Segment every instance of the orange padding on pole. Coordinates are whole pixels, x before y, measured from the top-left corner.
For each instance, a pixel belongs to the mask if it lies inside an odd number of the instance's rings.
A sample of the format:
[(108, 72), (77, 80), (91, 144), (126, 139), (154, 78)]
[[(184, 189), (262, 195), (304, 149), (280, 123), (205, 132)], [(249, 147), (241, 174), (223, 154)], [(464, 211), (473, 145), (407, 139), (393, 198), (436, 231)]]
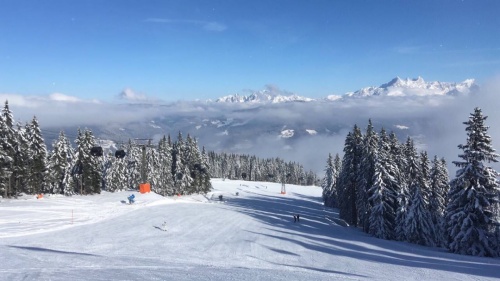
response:
[(149, 193), (151, 191), (150, 187), (150, 183), (142, 183), (144, 184), (140, 184), (140, 193)]

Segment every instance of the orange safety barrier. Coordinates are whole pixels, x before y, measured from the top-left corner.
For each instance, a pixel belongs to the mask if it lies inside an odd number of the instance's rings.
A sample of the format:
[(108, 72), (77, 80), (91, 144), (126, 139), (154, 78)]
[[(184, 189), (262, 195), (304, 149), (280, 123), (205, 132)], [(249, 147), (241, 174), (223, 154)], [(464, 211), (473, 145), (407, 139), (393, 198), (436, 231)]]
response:
[(43, 194), (38, 194), (36, 198), (39, 199), (43, 198)]
[(151, 183), (142, 183), (144, 184), (140, 184), (140, 192), (141, 194), (148, 193), (151, 191), (150, 184)]

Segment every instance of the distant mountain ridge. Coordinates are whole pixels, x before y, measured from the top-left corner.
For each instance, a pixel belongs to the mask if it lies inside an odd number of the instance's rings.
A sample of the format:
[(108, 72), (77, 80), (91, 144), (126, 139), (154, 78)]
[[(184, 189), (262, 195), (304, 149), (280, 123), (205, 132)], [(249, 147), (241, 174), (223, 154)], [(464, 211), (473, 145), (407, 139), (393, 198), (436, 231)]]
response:
[(289, 92), (283, 91), (273, 86), (267, 86), (266, 89), (260, 91), (254, 92), (248, 95), (241, 95), (237, 94), (225, 96), (217, 99), (215, 102), (236, 103), (271, 103), (294, 102), (299, 101), (304, 102), (311, 101), (314, 99), (299, 96)]
[(348, 92), (343, 95), (330, 95), (323, 99), (316, 99), (304, 97), (269, 86), (264, 90), (253, 92), (248, 95), (241, 95), (237, 94), (225, 96), (217, 99), (215, 102), (220, 103), (271, 103), (294, 102), (306, 102), (322, 100), (329, 101), (335, 101), (344, 99), (377, 96), (426, 96), (465, 95), (477, 91), (479, 87), (476, 83), (474, 79), (467, 79), (462, 82), (441, 82), (439, 81), (427, 82), (420, 76), (413, 79), (408, 78), (404, 79), (397, 77), (388, 82), (377, 87), (365, 87), (353, 92)]
[(441, 82), (437, 81), (429, 82), (425, 82), (423, 78), (419, 77), (414, 79), (406, 78), (408, 79), (401, 79), (400, 77), (396, 77), (389, 82), (377, 87), (366, 87), (354, 92), (348, 92), (342, 97), (357, 97), (380, 96), (414, 96), (453, 95), (468, 94), (477, 90), (478, 86), (472, 78), (459, 83), (451, 82)]

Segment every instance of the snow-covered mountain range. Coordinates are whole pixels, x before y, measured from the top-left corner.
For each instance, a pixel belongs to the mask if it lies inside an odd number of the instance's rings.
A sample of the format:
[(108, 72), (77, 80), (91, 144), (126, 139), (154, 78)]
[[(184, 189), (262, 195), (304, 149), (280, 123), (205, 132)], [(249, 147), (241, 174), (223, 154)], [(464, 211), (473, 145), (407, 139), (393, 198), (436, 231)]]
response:
[(423, 78), (419, 77), (414, 79), (401, 79), (400, 77), (396, 77), (389, 82), (377, 87), (366, 87), (354, 92), (349, 92), (344, 95), (345, 98), (352, 97), (386, 96), (422, 96), (445, 95), (455, 95), (468, 94), (477, 90), (478, 87), (474, 79), (468, 79), (460, 83), (441, 82), (437, 81), (429, 82), (425, 82)]
[(216, 102), (223, 103), (223, 102), (228, 103), (274, 103), (291, 102), (295, 102), (299, 101), (302, 102), (313, 101), (313, 99), (299, 96), (279, 89), (275, 87), (271, 86), (267, 86), (266, 89), (258, 91), (254, 91), (247, 95), (241, 95), (237, 94), (225, 96), (220, 98), (216, 99)]
[[(452, 161), (457, 152), (453, 150), (462, 141), (455, 136), (464, 134), (461, 125), (485, 92), (471, 78), (460, 83), (448, 82), (425, 82), (421, 77), (414, 79), (402, 79), (398, 77), (377, 87), (369, 87), (341, 95), (332, 95), (325, 98), (310, 99), (268, 85), (264, 90), (242, 95), (227, 96), (216, 101), (187, 101), (168, 103), (134, 103), (117, 105), (91, 104), (92, 108), (74, 111), (82, 116), (74, 119), (74, 124), (65, 126), (51, 126), (41, 119), (41, 124), (47, 144), (51, 144), (62, 129), (73, 140), (78, 128), (89, 127), (103, 145), (108, 139), (114, 148), (129, 139), (147, 138), (157, 142), (164, 134), (175, 138), (179, 132), (196, 137), (200, 145), (209, 150), (256, 155), (260, 157), (279, 157), (300, 162), (308, 169), (320, 171), (325, 167), (323, 161), (330, 152), (342, 154), (346, 134), (356, 123), (363, 131), (370, 118), (377, 130), (384, 128), (389, 132), (393, 131), (402, 139), (410, 136), (424, 147), (438, 151), (429, 151)], [(431, 143), (430, 137), (442, 143), (440, 147), (452, 147), (448, 155)], [(484, 112), (488, 116), (494, 112)]]
[(353, 92), (348, 92), (342, 95), (330, 95), (323, 99), (314, 99), (301, 96), (280, 90), (274, 87), (268, 87), (264, 90), (251, 92), (249, 95), (243, 95), (237, 94), (225, 96), (217, 99), (216, 102), (223, 103), (271, 103), (294, 102), (307, 102), (324, 100), (329, 101), (336, 101), (344, 99), (377, 96), (424, 96), (447, 95), (462, 95), (477, 91), (478, 87), (474, 79), (468, 79), (460, 83), (450, 82), (438, 82), (440, 81), (427, 82), (421, 77), (412, 79), (408, 78), (404, 79), (397, 77), (388, 82), (377, 87), (365, 87)]

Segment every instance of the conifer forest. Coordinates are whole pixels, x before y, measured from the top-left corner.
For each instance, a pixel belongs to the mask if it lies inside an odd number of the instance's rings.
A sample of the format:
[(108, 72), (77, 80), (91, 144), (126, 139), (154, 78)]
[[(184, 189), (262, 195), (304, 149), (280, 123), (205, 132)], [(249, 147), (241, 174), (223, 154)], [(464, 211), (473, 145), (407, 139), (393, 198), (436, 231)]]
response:
[(430, 158), (426, 151), (417, 151), (413, 140), (408, 137), (404, 143), (399, 142), (394, 133), (387, 133), (383, 128), (377, 134), (370, 119), (364, 133), (356, 124), (345, 140), (343, 159), (338, 155), (328, 157), (324, 177), (322, 181), (324, 205), (334, 208), (338, 208), (340, 217), (350, 225), (358, 227), (377, 238), (402, 241), (426, 246), (443, 247), (454, 253), (479, 256), (497, 257), (500, 252), (499, 196), (500, 192), (498, 177), (499, 173), (488, 165), (498, 161), (499, 156), (492, 147), (491, 138), (487, 133), (489, 127), (484, 123), (487, 118), (480, 108), (475, 108), (465, 123), (466, 142), (457, 146), (463, 152), (458, 156), (459, 160), (451, 162), (458, 168), (456, 174), (450, 181), (445, 160), (436, 156)]

